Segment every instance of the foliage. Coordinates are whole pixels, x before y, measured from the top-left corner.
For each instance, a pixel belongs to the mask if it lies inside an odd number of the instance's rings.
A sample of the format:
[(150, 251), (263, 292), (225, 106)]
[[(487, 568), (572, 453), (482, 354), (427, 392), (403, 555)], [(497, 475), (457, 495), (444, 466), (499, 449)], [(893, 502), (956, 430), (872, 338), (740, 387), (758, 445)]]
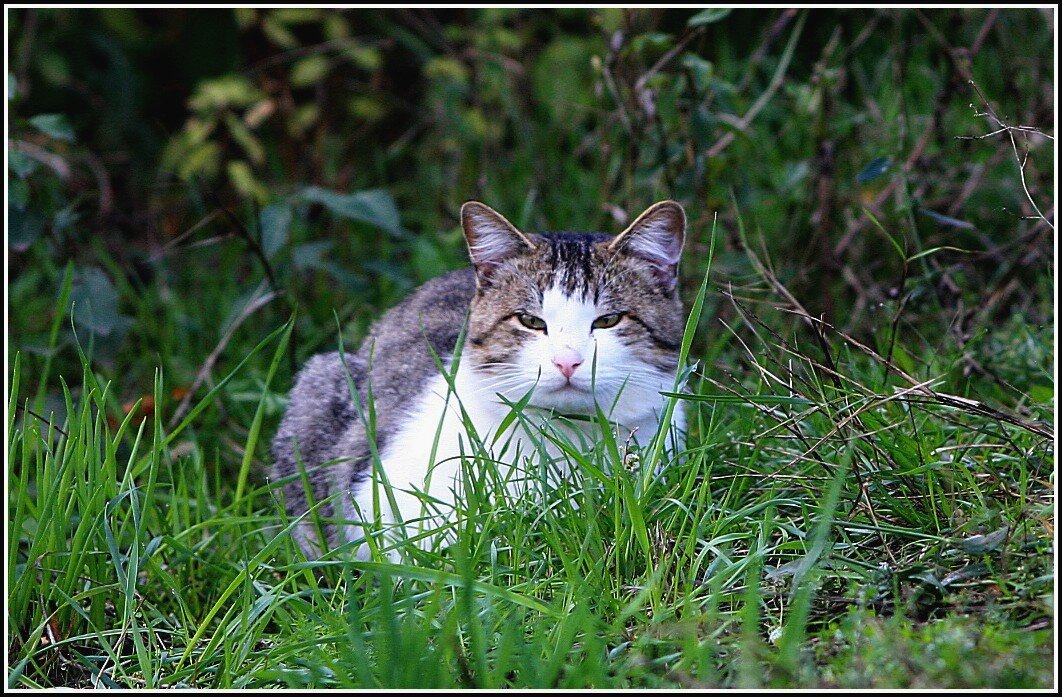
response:
[[(398, 687), (1050, 686), (1053, 614), (1053, 134), (1051, 18), (1041, 10), (590, 10), (34, 9), (9, 13), (9, 472), (9, 685)], [(577, 477), (541, 511), (486, 498), (467, 514), (456, 551), (424, 553), (415, 565), (301, 560), (261, 473), (292, 373), (312, 353), (358, 342), (372, 320), (421, 281), (467, 263), (456, 215), (463, 201), (480, 198), (528, 229), (620, 230), (630, 214), (665, 196), (681, 200), (691, 217), (683, 295), (702, 310), (691, 324), (693, 436), (689, 453), (654, 479), (653, 453), (625, 453), (622, 440), (579, 452)]]

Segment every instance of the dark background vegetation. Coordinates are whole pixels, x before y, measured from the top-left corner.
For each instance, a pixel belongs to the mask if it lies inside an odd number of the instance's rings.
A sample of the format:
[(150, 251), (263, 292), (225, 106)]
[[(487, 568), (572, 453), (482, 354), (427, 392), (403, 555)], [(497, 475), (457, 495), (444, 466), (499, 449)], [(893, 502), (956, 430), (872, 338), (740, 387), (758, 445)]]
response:
[[(1015, 160), (1005, 133), (986, 140), (957, 140), (998, 130), (998, 125), (975, 113), (991, 108), (1010, 125), (1053, 126), (1050, 22), (1042, 11), (806, 11), (790, 55), (785, 50), (799, 19), (794, 11), (738, 11), (714, 22), (689, 27), (692, 11), (384, 10), (17, 10), (10, 15), (9, 116), (16, 160), (11, 192), (10, 269), (15, 292), (47, 299), (60, 280), (53, 271), (73, 259), (82, 276), (103, 270), (99, 283), (170, 286), (182, 296), (235, 253), (246, 258), (236, 270), (245, 293), (264, 272), (241, 226), (261, 240), (280, 298), (259, 315), (266, 327), (299, 305), (310, 310), (300, 321), (328, 327), (333, 306), (363, 322), (419, 282), (465, 262), (455, 214), (465, 199), (483, 199), (530, 229), (618, 230), (629, 214), (667, 196), (685, 203), (691, 218), (690, 257), (701, 256), (714, 215), (732, 247), (739, 213), (809, 310), (851, 329), (875, 328), (883, 304), (895, 300), (903, 264), (863, 210), (916, 252), (942, 245), (968, 250), (937, 255), (909, 310), (929, 306), (954, 313), (953, 331), (1032, 309), (1045, 286), (1053, 239), (1015, 180)], [(1029, 192), (1049, 219), (1053, 166), (1046, 138), (1018, 136)], [(216, 339), (216, 322), (205, 322), (181, 339), (177, 370), (193, 371)], [(125, 376), (151, 344), (136, 323), (111, 349)], [(16, 345), (31, 346), (47, 325), (44, 313), (13, 316)], [(317, 189), (344, 194), (372, 189), (363, 201), (343, 201)], [(52, 128), (34, 128), (32, 117), (52, 114)], [(724, 258), (720, 272), (738, 276), (745, 270)]]
[[(295, 337), (265, 404), (266, 432), (272, 433), (293, 371), (311, 354), (336, 347), (337, 327), (350, 346), (374, 318), (422, 281), (468, 262), (456, 216), (464, 200), (480, 199), (528, 230), (621, 230), (632, 215), (663, 197), (682, 201), (691, 220), (683, 271), (686, 297), (693, 297), (705, 270), (711, 230), (716, 229), (716, 255), (693, 355), (706, 357), (705, 376), (731, 387), (756, 375), (756, 358), (727, 339), (729, 330), (751, 343), (757, 330), (795, 336), (802, 352), (825, 338), (791, 312), (796, 305), (920, 379), (939, 376), (931, 357), (948, 354), (947, 388), (1020, 421), (1049, 428), (1053, 398), (1054, 111), (1053, 10), (605, 10), (20, 9), (8, 13), (8, 268), (9, 348), (23, 356), (22, 390), (33, 414), (66, 413), (61, 384), (80, 376), (79, 343), (101, 378), (112, 381), (104, 407), (116, 423), (134, 406), (172, 426), (266, 335), (296, 313)], [(244, 458), (242, 447), (266, 381), (260, 366), (229, 381), (191, 428), (222, 488)], [(1046, 620), (1027, 606), (1015, 615), (1032, 624)], [(167, 389), (153, 398), (154, 373), (161, 367)], [(896, 371), (885, 367), (880, 388), (885, 392)]]

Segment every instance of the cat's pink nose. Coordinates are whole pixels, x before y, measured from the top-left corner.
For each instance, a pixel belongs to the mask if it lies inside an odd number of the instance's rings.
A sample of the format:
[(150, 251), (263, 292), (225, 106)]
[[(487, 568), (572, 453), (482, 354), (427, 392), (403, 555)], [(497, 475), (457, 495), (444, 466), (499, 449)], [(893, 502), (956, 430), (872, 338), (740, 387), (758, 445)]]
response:
[(577, 352), (568, 348), (559, 351), (553, 356), (552, 361), (557, 368), (566, 378), (570, 379), (578, 367), (582, 364), (583, 360), (582, 356)]

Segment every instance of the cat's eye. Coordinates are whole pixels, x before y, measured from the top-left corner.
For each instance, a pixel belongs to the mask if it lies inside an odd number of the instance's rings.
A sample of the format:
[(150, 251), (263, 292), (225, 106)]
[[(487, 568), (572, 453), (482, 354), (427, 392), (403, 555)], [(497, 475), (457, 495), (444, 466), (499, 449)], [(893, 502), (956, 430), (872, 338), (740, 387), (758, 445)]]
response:
[(518, 313), (516, 316), (517, 319), (523, 326), (533, 330), (540, 331), (546, 330), (546, 323), (543, 319), (536, 316), (524, 313)]
[(612, 313), (598, 317), (592, 324), (592, 328), (597, 329), (606, 329), (614, 327), (619, 323), (623, 316), (623, 313)]

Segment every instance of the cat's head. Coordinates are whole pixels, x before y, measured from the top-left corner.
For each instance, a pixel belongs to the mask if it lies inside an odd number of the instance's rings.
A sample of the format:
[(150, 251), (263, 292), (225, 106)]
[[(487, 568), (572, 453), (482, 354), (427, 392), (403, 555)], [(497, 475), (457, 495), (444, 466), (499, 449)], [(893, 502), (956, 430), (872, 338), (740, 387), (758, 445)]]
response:
[(672, 388), (684, 324), (684, 313), (677, 289), (677, 267), (684, 240), (686, 217), (681, 205), (667, 200), (651, 206), (619, 235), (588, 233), (524, 234), (493, 209), (477, 202), (465, 203), (460, 214), (477, 281), (462, 362), (470, 362), (485, 389), (516, 400), (533, 389), (531, 405), (575, 413), (593, 414), (595, 399), (605, 412), (620, 420), (640, 418), (660, 404), (659, 391)]

